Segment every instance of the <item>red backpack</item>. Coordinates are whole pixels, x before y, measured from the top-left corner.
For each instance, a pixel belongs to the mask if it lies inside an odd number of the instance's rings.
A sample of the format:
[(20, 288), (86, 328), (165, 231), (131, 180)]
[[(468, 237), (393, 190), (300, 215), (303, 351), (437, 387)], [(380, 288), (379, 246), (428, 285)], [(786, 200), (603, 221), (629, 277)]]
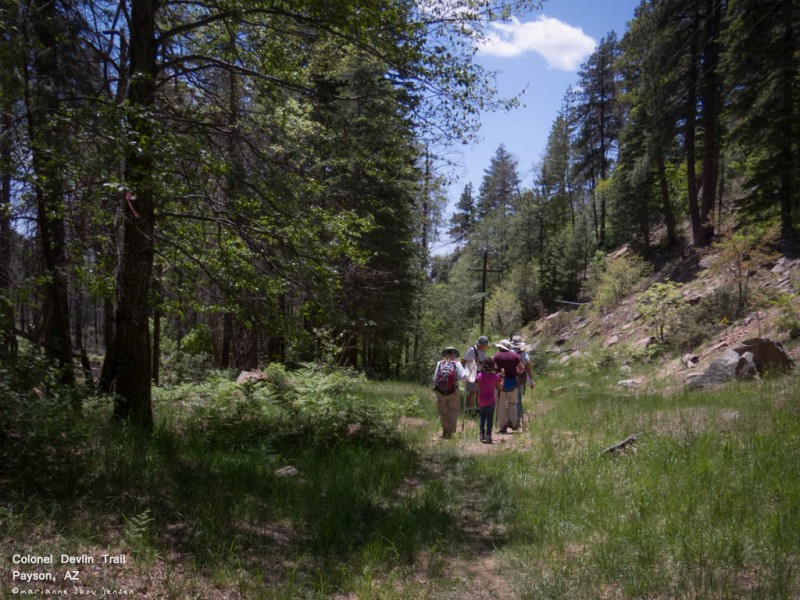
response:
[(455, 391), (457, 386), (456, 381), (457, 369), (455, 360), (450, 361), (441, 361), (439, 367), (434, 388), (442, 394), (447, 395), (451, 394)]

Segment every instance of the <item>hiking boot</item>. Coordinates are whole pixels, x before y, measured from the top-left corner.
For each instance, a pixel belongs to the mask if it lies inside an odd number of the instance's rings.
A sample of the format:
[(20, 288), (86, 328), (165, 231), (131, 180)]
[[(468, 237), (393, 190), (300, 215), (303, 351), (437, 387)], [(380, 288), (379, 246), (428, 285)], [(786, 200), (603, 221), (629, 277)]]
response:
[(491, 436), (487, 436), (484, 443), (489, 444), (493, 444), (493, 441)]
[(480, 434), (479, 438), (482, 443), (485, 442), (486, 436), (484, 434)]
[(497, 433), (502, 434), (507, 434), (509, 433), (506, 427), (503, 427), (497, 431)]

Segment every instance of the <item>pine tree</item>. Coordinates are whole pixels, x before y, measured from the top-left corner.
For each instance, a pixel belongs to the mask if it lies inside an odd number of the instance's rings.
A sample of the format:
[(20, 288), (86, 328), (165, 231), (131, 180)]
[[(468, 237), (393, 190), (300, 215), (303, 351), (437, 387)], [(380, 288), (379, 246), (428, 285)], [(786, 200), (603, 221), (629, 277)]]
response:
[(605, 245), (606, 217), (606, 205), (603, 199), (594, 197), (594, 192), (599, 182), (609, 177), (616, 159), (621, 118), (618, 101), (618, 71), (615, 63), (621, 50), (615, 33), (610, 32), (600, 43), (580, 72), (579, 92), (575, 115), (578, 126), (576, 171), (586, 183), (593, 198), (597, 240), (600, 246)]
[(731, 0), (729, 10), (729, 26), (725, 34), (725, 50), (723, 59), (730, 102), (728, 116), (732, 126), (727, 141), (743, 153), (750, 213), (779, 213), (781, 223), (781, 235), (786, 239), (793, 234), (796, 214), (800, 205), (800, 83), (800, 3), (794, 0), (772, 1), (767, 5), (756, 0)]
[(448, 232), (453, 242), (462, 246), (467, 242), (476, 225), (476, 202), (474, 195), (472, 182), (466, 184), (455, 207), (455, 210), (450, 220), (451, 226)]
[(506, 149), (502, 143), (497, 149), (490, 162), (489, 168), (485, 169), (479, 192), (478, 203), (478, 221), (484, 221), (490, 215), (495, 213), (502, 217), (514, 215), (519, 191), (519, 177), (517, 171), (517, 161)]

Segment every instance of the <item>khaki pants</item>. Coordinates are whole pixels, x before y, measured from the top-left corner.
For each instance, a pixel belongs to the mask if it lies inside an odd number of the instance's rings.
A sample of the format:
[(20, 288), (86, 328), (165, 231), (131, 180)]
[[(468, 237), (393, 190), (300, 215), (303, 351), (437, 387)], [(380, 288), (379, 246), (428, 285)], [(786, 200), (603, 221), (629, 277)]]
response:
[(517, 389), (507, 392), (499, 390), (497, 412), (497, 423), (498, 429), (504, 429), (510, 421), (512, 429), (517, 429), (518, 423), (518, 412), (517, 403), (518, 405)]
[(460, 390), (457, 388), (452, 394), (444, 395), (439, 392), (435, 392), (437, 397), (437, 404), (444, 436), (448, 437), (456, 431), (457, 422), (460, 406)]

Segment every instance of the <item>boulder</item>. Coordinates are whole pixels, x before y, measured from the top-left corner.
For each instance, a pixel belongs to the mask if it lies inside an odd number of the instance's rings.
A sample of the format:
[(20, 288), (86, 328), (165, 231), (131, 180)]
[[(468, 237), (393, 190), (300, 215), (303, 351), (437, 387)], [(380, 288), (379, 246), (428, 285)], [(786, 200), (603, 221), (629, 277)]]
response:
[(299, 471), (295, 466), (288, 465), (278, 469), (274, 472), (275, 476), (282, 478), (293, 478), (299, 476)]
[(711, 362), (707, 370), (702, 374), (687, 378), (689, 388), (697, 388), (714, 387), (729, 382), (735, 378), (740, 359), (740, 355), (732, 350), (726, 350), (722, 355)]
[(754, 338), (744, 341), (733, 350), (741, 356), (748, 352), (752, 353), (754, 362), (759, 374), (763, 374), (771, 369), (784, 370), (793, 366), (793, 362), (780, 342), (768, 339)]
[[(691, 388), (711, 387), (723, 384), (736, 378), (745, 379), (756, 379), (770, 369), (783, 370), (790, 367), (794, 364), (780, 343), (769, 339), (755, 338), (743, 342), (735, 348), (725, 350), (722, 355), (711, 362), (707, 370), (701, 374), (690, 374), (687, 378), (687, 386)], [(722, 347), (723, 343), (717, 346)]]
[(248, 382), (252, 382), (261, 381), (266, 379), (265, 374), (260, 370), (256, 370), (252, 371), (242, 371), (237, 378), (235, 383), (239, 386)]
[(621, 380), (617, 382), (618, 386), (629, 388), (634, 388), (638, 387), (642, 385), (646, 382), (646, 378), (639, 376), (641, 377), (636, 377), (631, 379)]
[(736, 368), (736, 376), (741, 379), (759, 379), (759, 373), (755, 363), (753, 354), (750, 352), (746, 352), (741, 355)]

